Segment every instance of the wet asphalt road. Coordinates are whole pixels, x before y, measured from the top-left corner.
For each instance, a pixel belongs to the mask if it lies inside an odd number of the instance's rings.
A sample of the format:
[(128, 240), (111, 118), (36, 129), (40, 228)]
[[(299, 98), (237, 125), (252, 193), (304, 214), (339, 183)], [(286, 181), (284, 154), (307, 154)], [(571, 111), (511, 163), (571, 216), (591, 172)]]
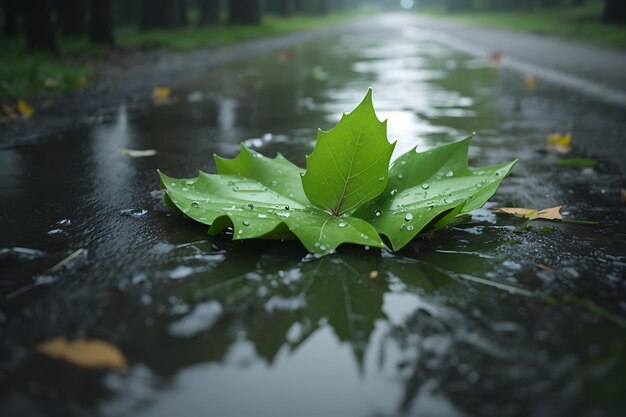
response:
[[(542, 151), (547, 132), (572, 128), (576, 153), (600, 136), (608, 144), (624, 140), (622, 109), (539, 79), (533, 92), (525, 88), (521, 72), (495, 66), (442, 44), (408, 18), (372, 21), (372, 27), (291, 43), (288, 62), (277, 48), (188, 74), (171, 84), (173, 100), (163, 105), (152, 104), (146, 90), (143, 99), (125, 100), (68, 130), (50, 133), (27, 144), (0, 149), (0, 211), (3, 229), (0, 238), (0, 409), (5, 416), (244, 416), (395, 416), (400, 415), (524, 417), (623, 416), (626, 358), (625, 207), (619, 202), (620, 170), (606, 158), (595, 169), (558, 168), (555, 156)], [(209, 239), (204, 228), (174, 214), (164, 205), (155, 169), (180, 177), (195, 176), (199, 168), (213, 173), (212, 153), (234, 157), (241, 142), (269, 156), (279, 152), (300, 165), (313, 146), (316, 127), (328, 129), (360, 100), (368, 87), (374, 87), (378, 116), (389, 119), (389, 132), (402, 150), (426, 148), (478, 133), (470, 151), (471, 165), (488, 165), (519, 158), (519, 163), (489, 204), (541, 208), (564, 203), (568, 217), (598, 220), (599, 226), (546, 222), (532, 222), (479, 210), (465, 223), (416, 240), (399, 253), (355, 247), (341, 247), (336, 255), (312, 260), (296, 242), (233, 242), (228, 235)], [(37, 354), (37, 343), (56, 336), (100, 338), (119, 346), (130, 362), (126, 374), (86, 370)], [(131, 158), (116, 151), (120, 148), (156, 149), (154, 157)], [(72, 253), (77, 255), (56, 272), (53, 266)], [(316, 65), (328, 76), (310, 77)]]

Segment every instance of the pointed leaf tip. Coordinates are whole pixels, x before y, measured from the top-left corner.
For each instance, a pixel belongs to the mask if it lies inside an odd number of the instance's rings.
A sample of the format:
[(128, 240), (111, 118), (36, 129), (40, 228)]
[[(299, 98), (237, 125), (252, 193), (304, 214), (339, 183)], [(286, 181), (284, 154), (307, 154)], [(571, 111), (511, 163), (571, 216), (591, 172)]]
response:
[(388, 167), (395, 144), (388, 143), (386, 123), (380, 122), (376, 116), (371, 99), (373, 90), (369, 89), (364, 98), (352, 112), (344, 115), (337, 125), (327, 132), (320, 130), (314, 150), (306, 161), (306, 172), (302, 179), (303, 188), (309, 201), (336, 216), (353, 212), (367, 202), (377, 197), (385, 188), (388, 176)]

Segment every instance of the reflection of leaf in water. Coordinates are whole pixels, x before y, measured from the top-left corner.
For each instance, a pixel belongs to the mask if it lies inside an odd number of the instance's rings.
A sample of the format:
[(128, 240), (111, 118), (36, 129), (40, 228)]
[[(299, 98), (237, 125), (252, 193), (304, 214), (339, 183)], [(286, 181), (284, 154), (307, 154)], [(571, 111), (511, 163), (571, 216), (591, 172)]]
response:
[(338, 257), (330, 261), (320, 260), (314, 265), (316, 274), (306, 292), (307, 306), (304, 311), (309, 321), (317, 323), (326, 318), (340, 341), (350, 343), (357, 360), (361, 365), (376, 320), (386, 318), (382, 312), (383, 296), (387, 289), (386, 282), (380, 279), (374, 280), (369, 279), (369, 268), (361, 262), (354, 262), (349, 258)]
[[(222, 316), (216, 320), (215, 325), (192, 337), (174, 342), (168, 339), (166, 343), (174, 343), (179, 352), (188, 359), (205, 343), (213, 345), (234, 343), (237, 339), (233, 335), (237, 333), (252, 343), (258, 355), (271, 363), (283, 346), (295, 350), (319, 330), (329, 325), (341, 342), (350, 344), (357, 360), (361, 362), (376, 320), (386, 318), (382, 312), (383, 295), (388, 289), (382, 272), (376, 280), (369, 279), (370, 272), (380, 267), (381, 259), (378, 255), (370, 257), (364, 262), (359, 252), (355, 254), (345, 253), (336, 255), (331, 259), (317, 259), (300, 262), (291, 259), (264, 257), (254, 260), (252, 255), (240, 253), (235, 250), (226, 254), (224, 260), (215, 265), (206, 277), (181, 283), (176, 295), (193, 303), (219, 302), (223, 306)], [(206, 350), (196, 360), (220, 361), (229, 346), (208, 349), (218, 355), (210, 359)], [(186, 315), (173, 317), (163, 324), (165, 328), (191, 314), (193, 306)], [(256, 272), (250, 272), (250, 261), (256, 264)]]

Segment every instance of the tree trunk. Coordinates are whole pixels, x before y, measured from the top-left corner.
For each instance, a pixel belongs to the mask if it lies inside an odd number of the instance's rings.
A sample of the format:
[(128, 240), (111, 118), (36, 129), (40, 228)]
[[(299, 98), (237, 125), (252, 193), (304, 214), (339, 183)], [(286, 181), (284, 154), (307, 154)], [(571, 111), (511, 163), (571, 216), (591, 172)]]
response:
[(328, 0), (318, 0), (318, 13), (322, 15), (327, 14), (329, 11), (329, 4)]
[(71, 36), (83, 36), (85, 33), (85, 26), (86, 4), (84, 0), (56, 0), (57, 9), (57, 14), (63, 35)]
[(603, 13), (602, 20), (605, 23), (626, 24), (626, 2), (623, 0), (605, 0)]
[[(468, 0), (446, 0), (445, 3), (447, 12), (448, 11), (461, 11), (470, 10), (472, 7), (472, 2)], [(502, 7), (501, 6), (500, 2), (496, 3), (496, 7), (498, 8)]]
[(295, 13), (302, 13), (304, 10), (303, 0), (294, 0), (293, 2), (293, 6)]
[(103, 44), (114, 44), (112, 22), (112, 13), (111, 0), (91, 0), (90, 20), (89, 37), (91, 42)]
[(170, 28), (178, 26), (179, 17), (175, 0), (141, 0), (141, 14), (140, 25), (141, 29)]
[(37, 51), (56, 51), (56, 39), (52, 23), (48, 0), (25, 0), (24, 9), (24, 22), (26, 34), (27, 49), (32, 52)]
[(276, 11), (278, 15), (284, 17), (288, 17), (292, 15), (293, 13), (293, 8), (292, 1), (290, 0), (275, 0), (276, 2)]
[(261, 0), (229, 0), (229, 23), (254, 24), (259, 24), (261, 21)]
[(179, 26), (183, 26), (183, 27), (188, 25), (187, 10), (187, 0), (177, 0), (176, 3), (176, 10), (178, 18), (176, 24)]
[(219, 23), (221, 19), (221, 4), (220, 0), (199, 0), (200, 12), (200, 16), (199, 25), (211, 25)]
[(6, 37), (12, 37), (18, 35), (18, 28), (19, 6), (18, 4), (19, 0), (4, 0), (3, 4), (4, 18), (4, 25), (3, 32)]

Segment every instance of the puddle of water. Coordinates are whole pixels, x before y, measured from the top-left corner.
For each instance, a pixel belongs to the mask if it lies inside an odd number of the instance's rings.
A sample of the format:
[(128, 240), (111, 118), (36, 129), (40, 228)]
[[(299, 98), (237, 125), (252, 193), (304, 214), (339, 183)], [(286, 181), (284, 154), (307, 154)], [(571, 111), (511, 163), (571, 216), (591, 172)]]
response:
[[(530, 93), (517, 73), (476, 65), (475, 60), (403, 28), (376, 27), (369, 33), (347, 34), (292, 47), (292, 60), (284, 62), (277, 51), (212, 70), (173, 86), (173, 102), (160, 106), (121, 107), (101, 120), (28, 145), (0, 150), (3, 232), (0, 238), (1, 294), (0, 323), (0, 404), (9, 414), (118, 415), (343, 415), (428, 415), (535, 416), (617, 415), (624, 411), (626, 331), (614, 319), (626, 316), (624, 209), (619, 206), (620, 177), (615, 168), (602, 162), (592, 172), (556, 168), (550, 156), (540, 153), (547, 132), (572, 129), (574, 137), (616, 135), (626, 123), (616, 112), (545, 84)], [(336, 255), (311, 260), (295, 242), (231, 242), (229, 235), (209, 239), (204, 228), (170, 213), (161, 200), (155, 168), (183, 178), (214, 169), (212, 154), (235, 156), (241, 142), (270, 156), (279, 151), (300, 165), (313, 147), (316, 128), (327, 129), (357, 104), (371, 85), (380, 119), (388, 118), (390, 138), (398, 141), (396, 155), (418, 145), (418, 150), (478, 133), (470, 154), (472, 165), (492, 164), (517, 158), (521, 161), (493, 200), (499, 204), (542, 208), (564, 203), (572, 217), (599, 220), (603, 226), (536, 223), (555, 227), (551, 234), (542, 229), (519, 230), (521, 219), (499, 217), (479, 209), (469, 222), (413, 242), (399, 254), (364, 248), (342, 247)], [(103, 338), (119, 346), (130, 359), (128, 374), (81, 370), (34, 354), (36, 342), (56, 336)], [(117, 149), (157, 149), (155, 156), (134, 159), (118, 153)], [(570, 295), (590, 301), (611, 315), (603, 317), (585, 304), (568, 302)], [(81, 257), (52, 273), (48, 270), (80, 250)], [(319, 66), (329, 77), (311, 77), (311, 68)]]

